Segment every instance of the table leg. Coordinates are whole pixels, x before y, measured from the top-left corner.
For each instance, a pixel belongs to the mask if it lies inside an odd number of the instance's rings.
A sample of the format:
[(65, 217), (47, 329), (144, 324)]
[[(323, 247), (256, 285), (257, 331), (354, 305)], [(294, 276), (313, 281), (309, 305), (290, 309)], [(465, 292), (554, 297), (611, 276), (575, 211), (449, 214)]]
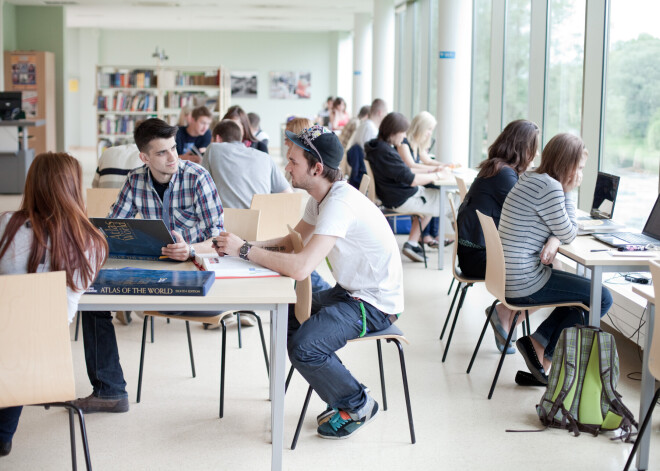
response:
[[(440, 190), (439, 227), (439, 233), (438, 237), (439, 241), (438, 252), (438, 270), (442, 270), (444, 263), (444, 249), (445, 227), (445, 220), (446, 204), (447, 192), (446, 187), (440, 185), (439, 192)], [(457, 243), (457, 240), (454, 242)]]
[(589, 325), (596, 327), (600, 327), (600, 321), (602, 288), (603, 266), (591, 266), (591, 282), (590, 305), (590, 314)]
[(272, 447), (271, 469), (274, 471), (281, 471), (282, 467), (283, 449), (284, 403), (284, 396), (286, 347), (287, 335), (288, 313), (288, 304), (278, 304), (276, 311), (271, 311), (271, 344), (270, 367), (271, 425)]
[[(648, 367), (654, 323), (654, 314), (655, 308), (654, 304), (649, 303), (647, 308), (646, 339), (643, 355), (642, 376), (641, 388), (640, 409), (638, 421), (641, 425), (654, 395), (654, 386), (655, 380)], [(651, 431), (650, 423), (645, 432), (644, 436), (638, 437), (637, 440), (641, 440), (637, 453), (636, 464), (638, 470), (648, 470), (648, 463), (650, 444)]]

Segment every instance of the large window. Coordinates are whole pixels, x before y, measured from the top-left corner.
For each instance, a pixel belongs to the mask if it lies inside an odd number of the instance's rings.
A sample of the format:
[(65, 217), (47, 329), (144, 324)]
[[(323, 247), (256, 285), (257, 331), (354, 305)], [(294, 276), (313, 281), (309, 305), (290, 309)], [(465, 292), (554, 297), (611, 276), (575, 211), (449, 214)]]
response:
[(511, 121), (518, 119), (528, 119), (529, 91), (530, 43), (531, 0), (509, 0), (507, 3), (505, 49), (504, 78), (503, 127)]
[(611, 0), (606, 96), (605, 128), (601, 167), (603, 171), (620, 175), (621, 181), (613, 218), (637, 229), (642, 228), (658, 195), (658, 181), (660, 158), (660, 60), (660, 24), (657, 20), (660, 16), (660, 2), (640, 0)]
[(562, 0), (552, 0), (549, 5), (550, 22), (549, 27), (547, 85), (544, 119), (544, 144), (554, 135), (561, 132), (569, 132), (579, 136), (581, 132), (583, 65), (584, 48), (585, 0), (570, 1)]
[(488, 144), (487, 140), (488, 134), (487, 123), (488, 125), (490, 69), (492, 0), (473, 0), (473, 47), (471, 100), (470, 131), (470, 166), (473, 167), (486, 158)]

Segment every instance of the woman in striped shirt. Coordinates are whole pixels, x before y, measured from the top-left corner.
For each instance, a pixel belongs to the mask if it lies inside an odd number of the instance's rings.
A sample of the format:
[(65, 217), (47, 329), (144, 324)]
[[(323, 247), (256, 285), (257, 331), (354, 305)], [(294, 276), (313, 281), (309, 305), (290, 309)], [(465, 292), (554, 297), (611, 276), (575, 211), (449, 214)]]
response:
[[(589, 306), (590, 300), (590, 279), (553, 269), (552, 264), (560, 244), (572, 242), (577, 234), (575, 203), (568, 194), (580, 185), (588, 153), (581, 139), (570, 134), (558, 134), (549, 141), (543, 151), (541, 165), (534, 171), (523, 173), (505, 200), (498, 228), (504, 251), (506, 267), (506, 298), (509, 303), (517, 305), (533, 305), (576, 301)], [(531, 336), (526, 336), (517, 340), (516, 344), (532, 374), (541, 382), (547, 382), (546, 372), (550, 367), (555, 346), (562, 330), (567, 327), (585, 322), (582, 312), (577, 308), (556, 308)], [(600, 310), (601, 317), (607, 312), (612, 303), (611, 293), (603, 286)], [(498, 319), (506, 330), (510, 328), (512, 316)]]

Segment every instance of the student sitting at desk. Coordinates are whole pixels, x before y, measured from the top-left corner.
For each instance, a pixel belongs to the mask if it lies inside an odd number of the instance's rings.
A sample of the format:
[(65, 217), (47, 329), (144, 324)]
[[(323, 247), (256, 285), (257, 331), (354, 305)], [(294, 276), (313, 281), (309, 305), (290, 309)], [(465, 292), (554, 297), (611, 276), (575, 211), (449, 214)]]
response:
[[(480, 170), (458, 211), (457, 219), (458, 231), (458, 245), (457, 250), (458, 264), (463, 274), (470, 277), (484, 279), (486, 268), (486, 253), (484, 237), (476, 210), (493, 218), (495, 225), (499, 225), (501, 209), (508, 194), (518, 180), (519, 175), (526, 171), (536, 155), (539, 143), (539, 128), (532, 122), (525, 120), (517, 120), (508, 124), (488, 149), (488, 158), (479, 165)], [(506, 339), (501, 325), (513, 315), (506, 307), (498, 303), (494, 314), (490, 317), (497, 348), (502, 352)], [(515, 347), (510, 346), (506, 353), (515, 354)], [(485, 312), (490, 312), (490, 305)]]
[(177, 152), (182, 160), (189, 160), (196, 163), (201, 163), (202, 156), (211, 141), (211, 133), (209, 129), (212, 119), (212, 114), (210, 110), (203, 105), (192, 110), (187, 126), (179, 126), (176, 136), (176, 142)]
[(378, 331), (389, 327), (403, 310), (403, 286), (401, 261), (395, 238), (378, 208), (356, 189), (343, 180), (339, 166), (343, 156), (343, 150), (337, 136), (320, 126), (314, 126), (296, 135), (287, 131), (287, 136), (293, 143), (288, 153), (287, 171), (291, 174), (293, 187), (304, 189), (311, 195), (303, 217), (296, 227), (306, 244), (301, 253), (294, 253), (290, 236), (264, 242), (249, 243), (230, 233), (222, 233), (218, 239), (218, 255), (228, 254), (250, 260), (298, 280), (304, 279), (327, 256), (337, 283), (334, 288), (313, 294), (311, 318), (300, 326), (291, 308), (289, 317), (288, 353), (292, 363), (319, 395), (331, 408), (324, 413), (325, 421), (318, 428), (318, 434), (323, 438), (335, 439), (346, 438), (371, 421), (378, 411), (378, 405), (341, 362), (335, 352), (344, 346), (348, 340), (359, 337), (366, 331)]
[[(86, 215), (82, 189), (82, 169), (78, 160), (66, 153), (44, 153), (37, 156), (32, 163), (27, 175), (22, 203), (19, 211), (3, 213), (0, 217), (0, 274), (4, 275), (56, 271), (66, 271), (69, 323), (74, 318), (81, 295), (94, 279), (95, 275), (104, 263), (108, 247), (104, 237), (89, 221)], [(17, 427), (22, 407), (0, 408), (0, 457), (10, 453), (13, 436)]]
[[(196, 252), (212, 251), (210, 239), (223, 231), (223, 211), (216, 187), (209, 173), (203, 167), (179, 158), (176, 150), (175, 135), (178, 129), (157, 118), (150, 118), (139, 125), (134, 132), (135, 143), (140, 151), (140, 158), (145, 165), (131, 171), (110, 213), (110, 218), (133, 218), (139, 213), (144, 219), (163, 219), (177, 241), (162, 248), (162, 254), (174, 260), (184, 261), (194, 257)], [(87, 372), (94, 391), (90, 396), (75, 400), (76, 405), (85, 412), (126, 412), (129, 407), (123, 372), (120, 364), (114, 328), (110, 312), (84, 311), (82, 317), (82, 326)], [(216, 315), (217, 313), (199, 313), (195, 315)]]
[[(588, 154), (581, 139), (570, 134), (558, 134), (549, 141), (543, 150), (541, 163), (537, 170), (523, 173), (505, 200), (500, 219), (499, 232), (504, 252), (506, 269), (506, 301), (515, 305), (527, 305), (576, 301), (588, 306), (590, 302), (590, 279), (553, 269), (552, 264), (560, 244), (573, 242), (577, 234), (577, 227), (574, 202), (568, 195), (582, 183), (582, 173)], [(517, 340), (516, 344), (530, 371), (539, 382), (547, 383), (546, 373), (549, 369), (556, 344), (562, 329), (586, 322), (581, 311), (574, 308), (561, 307), (555, 309), (531, 336), (526, 336)], [(603, 286), (600, 310), (601, 317), (606, 314), (612, 303), (612, 295)], [(501, 320), (504, 329), (508, 332), (513, 316)]]

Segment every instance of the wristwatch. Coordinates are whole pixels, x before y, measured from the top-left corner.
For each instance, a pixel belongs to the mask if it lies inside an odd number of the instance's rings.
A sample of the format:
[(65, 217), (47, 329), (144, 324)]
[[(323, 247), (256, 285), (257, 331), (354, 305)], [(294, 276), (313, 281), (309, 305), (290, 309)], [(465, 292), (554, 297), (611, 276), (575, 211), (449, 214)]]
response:
[(244, 243), (240, 248), (239, 253), (239, 257), (244, 260), (248, 260), (248, 255), (252, 246), (253, 245), (249, 244), (246, 240)]
[(194, 259), (196, 254), (196, 252), (192, 244), (188, 246), (189, 250), (189, 259)]

